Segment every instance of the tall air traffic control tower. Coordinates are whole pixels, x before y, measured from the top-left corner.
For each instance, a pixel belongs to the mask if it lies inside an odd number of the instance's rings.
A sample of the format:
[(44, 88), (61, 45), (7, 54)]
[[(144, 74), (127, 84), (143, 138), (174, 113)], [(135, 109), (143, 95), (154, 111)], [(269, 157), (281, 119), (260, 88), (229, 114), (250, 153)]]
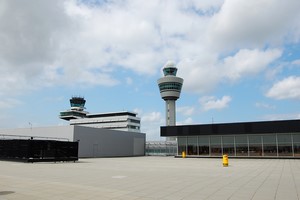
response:
[[(170, 61), (168, 61), (164, 67), (163, 69), (164, 77), (161, 78), (157, 81), (162, 99), (166, 102), (166, 126), (175, 126), (176, 124), (176, 107), (175, 103), (176, 101), (180, 96), (182, 86), (183, 82), (183, 79), (179, 77), (176, 77), (177, 69), (174, 63)], [(168, 137), (167, 140), (172, 141), (176, 140), (176, 138)]]

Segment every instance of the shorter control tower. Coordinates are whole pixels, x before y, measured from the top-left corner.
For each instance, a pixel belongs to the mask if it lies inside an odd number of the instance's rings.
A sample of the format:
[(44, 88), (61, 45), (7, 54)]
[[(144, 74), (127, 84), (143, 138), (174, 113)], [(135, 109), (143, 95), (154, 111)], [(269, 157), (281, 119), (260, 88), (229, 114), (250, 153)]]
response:
[(83, 97), (77, 97), (75, 96), (70, 99), (70, 103), (71, 109), (66, 111), (60, 112), (60, 118), (68, 121), (74, 119), (78, 119), (85, 118), (88, 113), (89, 112), (84, 111), (85, 107), (84, 108), (86, 101)]
[[(179, 77), (176, 77), (177, 71), (177, 69), (172, 61), (168, 61), (164, 67), (163, 69), (164, 77), (161, 78), (157, 81), (162, 99), (166, 102), (166, 126), (175, 126), (176, 124), (176, 107), (175, 103), (176, 101), (180, 96), (181, 90), (183, 83), (183, 79)], [(176, 138), (168, 138), (168, 140), (176, 140)]]

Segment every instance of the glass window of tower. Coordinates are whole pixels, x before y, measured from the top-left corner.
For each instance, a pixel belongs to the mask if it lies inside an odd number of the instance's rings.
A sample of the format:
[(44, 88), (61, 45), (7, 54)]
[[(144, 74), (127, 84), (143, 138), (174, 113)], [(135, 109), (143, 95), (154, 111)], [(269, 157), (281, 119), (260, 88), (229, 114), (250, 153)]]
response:
[(176, 76), (177, 70), (177, 68), (164, 68), (163, 71), (165, 76), (170, 75)]
[(163, 83), (159, 84), (159, 87), (161, 91), (168, 90), (176, 90), (180, 91), (182, 86), (182, 84), (180, 83), (175, 83), (171, 82), (173, 83)]

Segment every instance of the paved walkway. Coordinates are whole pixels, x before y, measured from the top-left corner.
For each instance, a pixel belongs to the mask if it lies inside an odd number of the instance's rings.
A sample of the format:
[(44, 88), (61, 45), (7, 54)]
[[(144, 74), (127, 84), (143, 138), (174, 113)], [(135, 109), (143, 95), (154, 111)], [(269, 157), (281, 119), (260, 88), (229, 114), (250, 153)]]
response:
[(222, 167), (222, 159), (187, 159), (168, 157), (135, 157), (133, 158), (114, 158), (82, 159), (76, 163), (25, 163), (0, 161), (0, 200), (12, 199), (29, 200), (56, 200), (60, 199), (64, 200), (91, 199), (104, 200), (108, 199), (131, 200), (137, 199), (142, 200), (187, 200), (216, 199), (244, 200), (248, 199), (259, 200), (277, 199), (288, 200), (300, 199), (300, 160), (264, 159), (229, 159), (229, 167)]

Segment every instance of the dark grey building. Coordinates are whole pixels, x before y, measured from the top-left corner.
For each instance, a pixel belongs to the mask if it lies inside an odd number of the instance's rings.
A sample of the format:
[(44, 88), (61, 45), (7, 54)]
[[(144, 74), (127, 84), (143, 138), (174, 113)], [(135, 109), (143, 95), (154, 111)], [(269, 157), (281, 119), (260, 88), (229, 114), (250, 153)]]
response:
[(197, 125), (169, 126), (161, 127), (161, 137), (177, 137), (177, 155), (181, 155), (184, 150), (186, 153), (187, 157), (219, 157), (226, 154), (232, 157), (296, 157), (300, 158), (300, 120), (283, 120), (279, 121), (246, 122), (232, 123), (209, 124)]

